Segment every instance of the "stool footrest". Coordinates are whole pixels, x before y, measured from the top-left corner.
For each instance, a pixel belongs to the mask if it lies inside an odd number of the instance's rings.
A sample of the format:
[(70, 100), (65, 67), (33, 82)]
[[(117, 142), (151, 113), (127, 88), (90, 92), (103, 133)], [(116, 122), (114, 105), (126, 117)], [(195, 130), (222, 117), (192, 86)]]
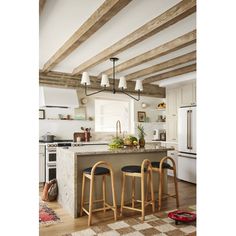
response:
[(133, 210), (137, 211), (142, 212), (142, 210), (138, 208), (136, 208), (126, 206), (121, 207), (125, 209)]
[[(102, 211), (105, 209), (106, 210), (110, 209), (114, 211), (116, 210), (115, 207), (112, 206), (106, 203), (104, 204), (108, 207), (103, 207), (91, 210), (93, 211), (91, 212), (95, 212)], [(88, 216), (89, 214), (89, 213), (86, 208), (83, 207), (82, 209)]]
[(88, 216), (89, 214), (89, 213), (83, 206), (82, 209)]
[(114, 210), (110, 207), (109, 206), (105, 207), (99, 208), (92, 210), (92, 212), (96, 212), (101, 211), (105, 209), (106, 210), (110, 209)]
[(150, 205), (154, 203), (150, 200), (151, 201), (145, 202), (145, 207), (148, 205)]
[[(98, 199), (100, 200), (93, 200), (93, 203), (103, 202), (105, 200), (102, 199)], [(89, 204), (88, 200), (87, 202), (84, 202), (84, 204)]]
[(162, 196), (162, 199), (168, 199), (166, 198), (171, 197), (176, 198), (176, 194), (170, 195), (172, 194), (165, 194), (165, 196)]

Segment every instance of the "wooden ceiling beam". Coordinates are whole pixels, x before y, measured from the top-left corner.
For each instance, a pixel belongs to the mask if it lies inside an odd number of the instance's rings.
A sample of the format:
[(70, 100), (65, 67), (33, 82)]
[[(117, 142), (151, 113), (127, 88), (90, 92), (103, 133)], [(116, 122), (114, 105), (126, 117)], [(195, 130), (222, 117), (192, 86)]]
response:
[(42, 12), (46, 2), (46, 0), (39, 0), (39, 14), (40, 16)]
[(152, 76), (147, 78), (142, 81), (144, 85), (145, 84), (150, 84), (150, 83), (158, 81), (169, 78), (184, 74), (189, 73), (195, 71), (196, 71), (196, 64), (194, 64), (180, 68), (164, 73)]
[[(84, 90), (84, 86), (80, 84), (81, 80), (81, 76), (72, 76), (71, 74), (51, 71), (52, 72), (44, 72), (40, 71), (39, 74), (39, 84), (43, 86), (62, 87), (68, 87), (77, 89), (79, 88), (83, 88)], [(145, 84), (143, 87), (144, 89), (142, 93), (141, 92), (141, 96), (147, 96), (152, 97), (165, 98), (165, 88), (162, 88), (156, 85)], [(100, 83), (100, 79), (94, 76), (90, 76), (91, 84), (88, 89), (95, 90), (100, 90), (101, 88)], [(137, 95), (136, 91), (134, 90), (135, 86), (135, 82), (133, 81), (128, 81), (127, 83), (127, 87), (126, 92), (131, 93), (129, 94)], [(112, 92), (112, 87), (108, 87), (107, 90), (108, 92)], [(118, 81), (117, 79), (116, 88), (119, 92), (118, 85)], [(109, 82), (112, 82), (111, 78)]]
[(93, 34), (98, 30), (115, 15), (129, 3), (133, 0), (106, 0), (89, 18), (62, 46), (62, 47), (58, 49), (55, 53), (45, 64), (43, 68), (44, 73), (45, 72), (49, 71), (65, 58), (80, 45), (85, 41)]
[[(178, 50), (194, 43), (196, 43), (196, 29), (192, 31), (187, 33), (177, 38), (157, 47), (149, 51), (139, 55), (124, 62), (116, 66), (116, 73), (126, 70), (131, 68), (149, 61), (165, 55), (174, 51)], [(109, 69), (100, 73), (99, 77), (103, 74), (111, 75), (113, 70), (114, 69), (110, 68)]]
[(195, 51), (188, 53), (175, 58), (169, 60), (158, 64), (141, 70), (135, 72), (125, 76), (127, 81), (143, 77), (144, 76), (151, 74), (168, 69), (182, 64), (196, 60), (196, 51)]
[(102, 62), (131, 47), (142, 41), (155, 34), (186, 17), (190, 15), (196, 11), (196, 0), (184, 0), (174, 6), (155, 18), (139, 28), (125, 37), (88, 60), (83, 63), (77, 67), (73, 70), (73, 74), (80, 74), (84, 71)]

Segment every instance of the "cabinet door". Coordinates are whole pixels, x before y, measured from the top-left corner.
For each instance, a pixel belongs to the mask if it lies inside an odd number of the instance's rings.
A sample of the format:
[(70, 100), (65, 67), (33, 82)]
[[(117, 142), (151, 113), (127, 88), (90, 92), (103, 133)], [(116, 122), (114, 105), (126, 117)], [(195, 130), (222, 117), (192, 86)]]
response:
[(184, 106), (188, 105), (192, 105), (193, 101), (193, 85), (191, 84), (186, 84), (188, 85), (184, 85), (181, 89), (182, 96), (180, 97), (182, 98), (181, 105)]
[(40, 184), (41, 182), (45, 182), (45, 155), (43, 154), (39, 154), (39, 180)]
[(176, 116), (177, 114), (177, 94), (178, 90), (176, 89), (168, 89), (166, 93), (167, 103), (167, 115), (169, 115)]
[(196, 100), (197, 102), (196, 93), (196, 83), (194, 83), (192, 84), (193, 88), (192, 86), (193, 92), (193, 103), (194, 105), (197, 104)]
[(39, 148), (39, 182), (45, 182), (45, 145), (41, 145), (40, 143)]
[(168, 141), (177, 142), (177, 117), (175, 116), (167, 116), (167, 139)]

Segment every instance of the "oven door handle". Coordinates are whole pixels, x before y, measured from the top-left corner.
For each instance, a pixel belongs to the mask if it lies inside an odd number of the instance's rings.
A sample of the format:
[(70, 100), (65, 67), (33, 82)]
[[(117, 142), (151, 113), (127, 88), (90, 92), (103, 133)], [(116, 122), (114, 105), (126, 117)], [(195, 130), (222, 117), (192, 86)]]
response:
[(51, 162), (46, 164), (48, 165), (46, 166), (51, 167), (56, 167), (56, 162)]

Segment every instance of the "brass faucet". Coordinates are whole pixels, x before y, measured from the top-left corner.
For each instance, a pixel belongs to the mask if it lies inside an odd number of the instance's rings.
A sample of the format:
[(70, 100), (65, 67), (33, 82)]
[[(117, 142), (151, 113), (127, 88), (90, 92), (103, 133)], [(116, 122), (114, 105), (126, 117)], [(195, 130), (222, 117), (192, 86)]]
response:
[(120, 120), (117, 120), (116, 125), (116, 137), (118, 137), (118, 131), (121, 135), (121, 124)]

